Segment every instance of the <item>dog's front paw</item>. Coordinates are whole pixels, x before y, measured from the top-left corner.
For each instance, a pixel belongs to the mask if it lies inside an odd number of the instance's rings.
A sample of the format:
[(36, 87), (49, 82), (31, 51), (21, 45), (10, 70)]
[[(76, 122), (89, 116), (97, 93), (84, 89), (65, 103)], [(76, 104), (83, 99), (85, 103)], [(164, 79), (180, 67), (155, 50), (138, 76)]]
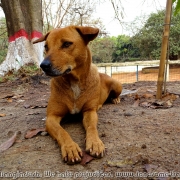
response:
[(103, 157), (105, 152), (105, 148), (103, 143), (98, 137), (97, 139), (89, 138), (90, 139), (86, 139), (86, 152), (87, 152), (92, 156), (99, 158)]
[(114, 104), (119, 104), (120, 102), (120, 97), (116, 97), (118, 98), (111, 99), (111, 102)]
[(61, 146), (62, 157), (65, 162), (67, 162), (67, 164), (73, 164), (81, 162), (82, 152), (80, 148), (76, 143), (72, 141), (71, 143), (68, 143)]

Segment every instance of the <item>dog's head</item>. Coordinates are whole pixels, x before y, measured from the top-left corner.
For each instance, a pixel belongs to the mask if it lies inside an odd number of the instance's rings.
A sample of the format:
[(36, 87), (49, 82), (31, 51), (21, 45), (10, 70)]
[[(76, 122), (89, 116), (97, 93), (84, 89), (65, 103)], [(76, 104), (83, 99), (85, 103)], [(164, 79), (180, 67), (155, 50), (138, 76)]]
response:
[(45, 41), (45, 45), (44, 46), (46, 55), (44, 60), (43, 61), (40, 66), (47, 75), (52, 76), (57, 76), (69, 74), (69, 73), (82, 65), (82, 63), (87, 63), (86, 60), (88, 55), (87, 48), (88, 43), (97, 37), (99, 30), (100, 29), (90, 27), (76, 26), (70, 26), (63, 28), (55, 29), (49, 32), (45, 35), (33, 42), (34, 43)]

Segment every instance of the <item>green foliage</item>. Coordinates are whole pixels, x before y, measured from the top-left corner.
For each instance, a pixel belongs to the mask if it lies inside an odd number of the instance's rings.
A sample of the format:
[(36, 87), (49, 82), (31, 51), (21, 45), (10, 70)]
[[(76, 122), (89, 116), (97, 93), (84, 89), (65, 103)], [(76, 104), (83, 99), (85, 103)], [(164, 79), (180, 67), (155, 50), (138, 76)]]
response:
[(149, 17), (144, 26), (140, 30), (132, 39), (134, 46), (135, 44), (138, 46), (141, 58), (154, 59), (159, 59), (161, 47), (162, 35), (163, 30), (164, 14), (166, 12), (162, 11), (158, 11), (158, 13), (152, 13)]
[(138, 58), (139, 56), (139, 52), (137, 47), (133, 46), (131, 41), (131, 37), (124, 35), (120, 35), (117, 37), (104, 37), (98, 38), (91, 42), (90, 46), (91, 46), (92, 53), (93, 57), (93, 62), (95, 63), (99, 63), (118, 62), (128, 60), (133, 60), (133, 58)]
[(139, 57), (138, 48), (134, 46), (133, 45), (131, 41), (131, 38), (129, 36), (123, 35), (119, 35), (116, 39), (115, 49), (112, 55), (113, 61), (113, 62), (117, 62), (129, 60), (133, 57), (133, 58), (137, 58)]
[(173, 3), (176, 3), (174, 14), (175, 15), (177, 15), (179, 13), (180, 9), (180, 0), (173, 0)]
[(172, 16), (170, 31), (169, 43), (170, 49), (170, 56), (172, 57), (178, 55), (179, 57), (180, 51), (180, 30), (179, 32), (180, 28), (180, 14), (179, 12), (176, 16)]
[[(165, 10), (162, 10), (155, 13), (150, 14), (148, 19), (145, 22), (143, 26), (139, 29), (135, 35), (131, 37), (123, 35), (119, 35), (118, 37), (112, 37), (98, 38), (92, 43), (93, 57), (94, 62), (112, 62), (131, 61), (135, 58), (136, 59), (159, 59), (160, 57), (162, 38), (163, 33), (164, 25)], [(174, 59), (180, 57), (180, 12), (175, 16), (172, 15), (171, 22), (169, 41), (169, 55), (170, 59)]]
[(106, 63), (107, 62), (111, 62), (112, 60), (112, 54), (114, 50), (115, 40), (115, 38), (111, 37), (105, 37), (101, 38), (97, 38), (93, 41), (92, 41), (90, 45), (92, 53), (93, 61), (93, 62), (98, 63), (102, 63), (102, 62)]
[[(133, 43), (138, 45), (138, 47), (140, 51), (140, 55), (142, 58), (155, 59), (159, 59), (160, 55), (162, 38), (163, 29), (165, 12), (163, 9), (162, 11), (158, 11), (158, 13), (155, 13), (151, 14), (143, 27), (133, 38)], [(179, 32), (180, 26), (180, 14), (175, 15), (177, 16), (172, 16), (171, 21), (170, 33), (169, 40), (170, 56), (172, 59), (180, 54), (180, 30)]]
[(8, 38), (7, 33), (6, 22), (5, 18), (1, 18), (0, 21), (0, 65), (5, 58), (7, 53), (8, 47), (8, 41), (7, 36)]

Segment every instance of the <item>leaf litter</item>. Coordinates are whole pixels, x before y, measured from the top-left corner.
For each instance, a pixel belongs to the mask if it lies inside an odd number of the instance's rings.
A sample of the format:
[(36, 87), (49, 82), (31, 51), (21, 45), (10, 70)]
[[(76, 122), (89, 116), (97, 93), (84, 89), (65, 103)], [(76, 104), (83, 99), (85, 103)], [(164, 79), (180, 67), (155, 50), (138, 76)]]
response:
[(94, 157), (93, 157), (87, 153), (85, 152), (87, 151), (83, 151), (83, 156), (80, 164), (83, 166), (84, 166), (88, 163), (94, 159)]
[(2, 152), (10, 148), (16, 141), (18, 134), (21, 134), (20, 130), (19, 132), (15, 132), (13, 136), (6, 141), (0, 145), (0, 152)]
[(138, 89), (136, 90), (124, 90), (122, 96), (124, 95), (133, 97), (135, 101), (134, 102), (132, 106), (136, 108), (136, 107), (140, 106), (140, 107), (156, 109), (165, 109), (173, 107), (173, 103), (179, 96), (175, 94), (169, 93), (163, 95), (162, 99), (158, 100), (156, 98), (155, 92), (150, 90), (147, 90), (148, 93), (141, 94), (143, 95), (138, 94)]
[(35, 136), (39, 133), (46, 132), (46, 129), (44, 128), (39, 128), (35, 129), (32, 129), (27, 131), (25, 135), (26, 140), (27, 139), (31, 138)]
[(5, 117), (6, 115), (7, 114), (1, 113), (0, 112), (0, 117)]

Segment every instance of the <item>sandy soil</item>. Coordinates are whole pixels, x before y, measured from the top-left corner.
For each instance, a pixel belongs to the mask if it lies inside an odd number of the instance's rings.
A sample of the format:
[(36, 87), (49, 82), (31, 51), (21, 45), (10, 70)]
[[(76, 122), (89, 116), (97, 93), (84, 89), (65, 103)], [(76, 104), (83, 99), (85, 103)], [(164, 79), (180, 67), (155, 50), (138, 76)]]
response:
[[(161, 106), (161, 102), (157, 103), (153, 106), (148, 106), (147, 103), (155, 103), (156, 83), (152, 82), (141, 82), (129, 84), (124, 84), (124, 90), (131, 90), (136, 93), (121, 96), (121, 103), (117, 105), (109, 104), (104, 105), (98, 113), (99, 118), (98, 127), (99, 134), (106, 147), (106, 155), (101, 159), (95, 159), (84, 166), (80, 164), (72, 165), (68, 165), (63, 162), (61, 158), (61, 153), (57, 143), (47, 134), (41, 133), (30, 139), (24, 139), (27, 131), (33, 129), (43, 128), (45, 124), (46, 108), (49, 95), (49, 80), (45, 76), (38, 76), (18, 78), (13, 82), (0, 83), (0, 114), (4, 117), (0, 117), (0, 145), (5, 142), (16, 132), (21, 132), (13, 146), (6, 150), (0, 153), (0, 179), (16, 179), (44, 179), (53, 179), (57, 180), (66, 179), (108, 179), (139, 179), (180, 179), (180, 113), (178, 113), (180, 108), (180, 98), (177, 97), (180, 93), (180, 82), (174, 82), (168, 83), (168, 91), (177, 95), (168, 95), (164, 101), (168, 101), (171, 106)], [(82, 149), (85, 149), (85, 133), (81, 121), (74, 117), (70, 117), (62, 125), (69, 133), (75, 142), (79, 144)]]
[[(112, 77), (117, 79), (123, 83), (132, 83), (137, 81), (137, 77), (136, 72), (132, 73), (125, 73), (113, 74)], [(157, 72), (149, 73), (145, 74), (141, 72), (143, 71), (139, 71), (138, 74), (138, 81), (157, 81), (158, 77), (158, 73)], [(170, 68), (169, 73), (169, 81), (179, 81), (180, 79), (180, 68)]]

